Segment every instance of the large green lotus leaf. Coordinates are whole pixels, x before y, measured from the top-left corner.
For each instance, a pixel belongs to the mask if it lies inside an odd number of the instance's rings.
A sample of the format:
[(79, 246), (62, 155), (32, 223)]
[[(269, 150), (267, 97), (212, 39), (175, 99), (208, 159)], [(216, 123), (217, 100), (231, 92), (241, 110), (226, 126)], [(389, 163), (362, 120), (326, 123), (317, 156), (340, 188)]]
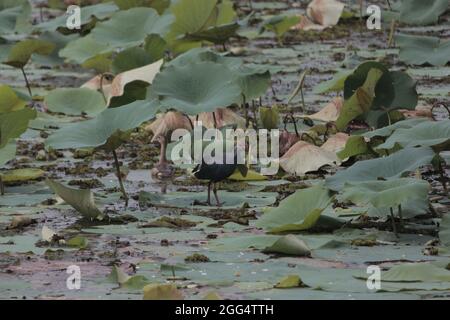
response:
[(28, 20), (31, 13), (31, 6), (28, 0), (4, 0), (0, 2), (0, 35), (14, 33), (14, 32), (25, 33), (29, 31), (31, 25)]
[(0, 114), (0, 150), (4, 147), (13, 139), (20, 137), (27, 129), (29, 121), (37, 117), (36, 111), (28, 108), (24, 108), (24, 109), (8, 113)]
[(271, 83), (271, 75), (269, 70), (266, 66), (250, 64), (244, 64), (243, 59), (232, 57), (227, 57), (216, 53), (209, 49), (197, 48), (189, 51), (179, 56), (168, 64), (180, 67), (190, 64), (193, 64), (201, 62), (212, 62), (223, 65), (232, 71), (236, 81), (240, 87), (243, 95), (247, 101), (258, 98), (266, 92)]
[(387, 108), (391, 110), (396, 109), (408, 109), (413, 110), (416, 108), (418, 101), (418, 94), (416, 88), (417, 82), (413, 79), (406, 73), (399, 71), (394, 71), (389, 73), (392, 79), (395, 93), (395, 98), (392, 102)]
[[(403, 203), (402, 202), (401, 211), (402, 217), (407, 219), (415, 217), (419, 215), (424, 215), (428, 213), (430, 204), (428, 198), (421, 199), (409, 200)], [(367, 213), (369, 217), (385, 217), (390, 216), (390, 207), (383, 207), (377, 208), (373, 206), (369, 206)], [(398, 211), (394, 211), (395, 214)]]
[(76, 210), (84, 217), (90, 219), (97, 219), (102, 220), (106, 215), (98, 209), (95, 204), (94, 199), (93, 193), (89, 190), (85, 189), (76, 189), (67, 187), (57, 182), (50, 180), (45, 181), (49, 187), (60, 197), (68, 204)]
[[(97, 5), (86, 6), (82, 7), (80, 11), (81, 23), (82, 26), (87, 24), (91, 22), (95, 18), (99, 20), (102, 20), (109, 17), (114, 12), (118, 10), (118, 8), (115, 4), (111, 3), (102, 3)], [(66, 29), (67, 19), (67, 15), (61, 15), (61, 16), (38, 25), (36, 27), (37, 30), (53, 32), (60, 28)]]
[(84, 88), (70, 88), (66, 89), (56, 89), (50, 92), (45, 98), (45, 102), (49, 110), (53, 112), (62, 113), (69, 115), (80, 115), (85, 114), (92, 115), (102, 112), (106, 107), (106, 103), (101, 93), (96, 91)]
[(33, 61), (35, 64), (47, 66), (59, 66), (64, 63), (64, 59), (59, 55), (60, 51), (66, 47), (70, 43), (79, 39), (81, 35), (75, 34), (64, 35), (58, 32), (44, 32), (39, 36), (39, 40), (47, 41), (53, 43), (55, 46), (55, 48), (50, 55), (45, 55), (33, 54)]
[(442, 121), (427, 121), (410, 128), (402, 128), (395, 130), (393, 134), (382, 144), (376, 147), (378, 149), (391, 149), (398, 145), (404, 148), (420, 146), (426, 146), (433, 147), (440, 151), (445, 150), (449, 150), (450, 134), (450, 120), (446, 120)]
[(142, 44), (148, 35), (153, 34), (164, 36), (167, 32), (173, 20), (172, 15), (167, 15), (159, 16), (157, 12), (151, 8), (132, 8), (128, 10), (117, 12), (107, 21), (99, 23), (92, 31), (92, 38), (99, 42), (107, 44), (111, 48), (123, 47), (121, 48), (132, 47)]
[(320, 185), (318, 185), (313, 187), (297, 191), (292, 195), (280, 202), (279, 206), (270, 210), (261, 216), (256, 223), (256, 226), (263, 228), (270, 233), (277, 233), (291, 231), (300, 231), (312, 228), (316, 223), (322, 213), (331, 202), (332, 198), (327, 189)]
[(153, 63), (159, 60), (164, 58), (165, 52), (167, 48), (167, 43), (161, 36), (153, 34), (147, 36), (143, 47), (148, 55), (151, 57)]
[(401, 61), (414, 65), (419, 65), (430, 64), (436, 66), (445, 66), (450, 60), (450, 41), (441, 42), (440, 38), (436, 37), (420, 36), (400, 34), (395, 37), (397, 45), (400, 47), (399, 57)]
[(26, 102), (18, 97), (14, 90), (12, 90), (9, 86), (5, 85), (1, 85), (0, 88), (0, 114), (13, 111), (16, 111), (24, 108), (26, 104)]
[(413, 118), (411, 119), (403, 120), (395, 123), (389, 126), (384, 127), (376, 130), (365, 133), (364, 132), (364, 137), (370, 138), (379, 137), (387, 137), (391, 135), (395, 130), (403, 128), (411, 128), (415, 126), (424, 122), (428, 122), (430, 120), (426, 118)]
[(375, 96), (373, 103), (370, 107), (372, 109), (376, 109), (382, 107), (389, 107), (394, 99), (395, 95), (394, 81), (388, 69), (381, 63), (374, 61), (368, 61), (358, 66), (354, 72), (346, 78), (344, 88), (344, 97), (346, 100), (351, 98), (355, 94), (357, 89), (364, 85), (364, 84), (368, 78), (369, 72), (373, 69), (381, 70), (382, 75), (376, 84), (375, 91)]
[(240, 24), (237, 22), (234, 23), (226, 24), (225, 25), (213, 26), (195, 33), (186, 35), (183, 39), (194, 41), (201, 41), (203, 40), (211, 42), (215, 44), (223, 44), (227, 41), (232, 37), (236, 35), (236, 33), (240, 27)]
[(169, 108), (173, 108), (191, 115), (195, 115), (204, 112), (210, 112), (220, 108), (227, 107), (241, 100), (241, 90), (239, 86), (236, 82), (233, 73), (225, 66), (210, 62), (201, 62), (203, 63), (190, 64), (183, 67), (169, 66), (156, 76), (152, 86), (153, 92), (160, 96), (162, 106)]
[(111, 50), (108, 44), (97, 41), (90, 35), (77, 39), (68, 43), (64, 49), (60, 50), (59, 55), (63, 58), (73, 61), (79, 64), (81, 64), (90, 59), (100, 54)]
[(339, 130), (344, 130), (350, 121), (370, 111), (374, 101), (376, 93), (375, 89), (378, 83), (383, 76), (383, 72), (379, 69), (373, 68), (368, 73), (364, 83), (361, 87), (357, 88), (353, 95), (345, 101), (341, 112), (336, 122), (336, 125)]
[[(387, 271), (383, 271), (381, 274), (381, 281), (384, 282), (450, 282), (450, 271), (438, 266), (428, 262), (424, 263), (407, 263), (401, 264), (394, 266)], [(353, 275), (357, 278), (366, 279), (368, 278), (368, 274), (366, 272), (362, 273)]]
[(120, 10), (125, 10), (136, 7), (149, 7), (153, 8), (160, 14), (161, 14), (170, 6), (171, 2), (170, 0), (114, 0), (114, 3), (118, 6)]
[(143, 48), (139, 47), (133, 47), (126, 49), (119, 53), (114, 59), (112, 63), (112, 70), (114, 74), (119, 74), (123, 72), (142, 67), (155, 62), (149, 54)]
[(36, 39), (31, 39), (27, 40), (21, 41), (11, 47), (6, 61), (2, 63), (18, 68), (23, 68), (28, 62), (33, 54), (47, 55), (53, 52), (55, 46), (52, 42)]
[(213, 18), (218, 0), (180, 0), (171, 6), (171, 12), (175, 17), (175, 21), (172, 26), (171, 35), (178, 36), (176, 35), (192, 34), (212, 25)]
[(257, 66), (245, 65), (236, 70), (231, 69), (233, 72), (237, 72), (238, 78), (238, 82), (240, 86), (242, 91), (242, 95), (245, 97), (246, 101), (257, 99), (266, 93), (271, 84), (271, 75), (269, 71), (265, 68)]
[(46, 142), (46, 146), (56, 149), (84, 148), (93, 147), (104, 148), (108, 150), (113, 150), (119, 146), (127, 136), (127, 132), (137, 127), (144, 122), (153, 118), (158, 110), (158, 103), (155, 101), (137, 101), (127, 105), (118, 108), (106, 109), (95, 118), (82, 122), (69, 125), (51, 135)]
[(415, 25), (427, 25), (437, 23), (440, 16), (448, 9), (449, 5), (448, 0), (402, 0), (400, 11), (400, 21), (404, 23)]
[(363, 205), (370, 204), (377, 208), (396, 208), (397, 206), (405, 204), (407, 201), (427, 199), (430, 188), (429, 183), (423, 180), (408, 178), (400, 178), (395, 180), (381, 181), (353, 182), (345, 184), (343, 191), (342, 197), (358, 205)]
[(28, 20), (30, 16), (31, 12), (31, 6), (29, 2), (25, 0), (18, 0), (20, 1), (12, 0), (5, 0), (0, 3), (0, 35), (4, 34), (8, 34), (16, 32), (23, 33), (29, 32), (31, 25)]
[(0, 167), (4, 165), (11, 160), (15, 158), (16, 152), (16, 143), (14, 142), (9, 142), (7, 145), (2, 148), (0, 148)]
[(378, 180), (379, 178), (388, 179), (393, 179), (401, 177), (404, 174), (408, 172), (412, 172), (424, 165), (430, 164), (432, 160), (435, 156), (435, 152), (429, 147), (424, 147), (420, 148), (408, 148), (399, 151), (387, 157), (355, 162), (354, 165), (344, 170), (338, 172), (333, 176), (326, 179), (326, 186), (332, 190), (339, 192), (346, 182), (360, 182)]
[(102, 74), (105, 73), (110, 72), (112, 63), (111, 57), (111, 53), (105, 53), (103, 54), (99, 54), (85, 61), (81, 64), (82, 67), (86, 69), (92, 69), (96, 71), (96, 73)]
[(368, 145), (363, 136), (350, 136), (346, 143), (345, 148), (337, 153), (337, 156), (342, 160), (347, 159), (354, 156), (368, 153), (369, 149)]

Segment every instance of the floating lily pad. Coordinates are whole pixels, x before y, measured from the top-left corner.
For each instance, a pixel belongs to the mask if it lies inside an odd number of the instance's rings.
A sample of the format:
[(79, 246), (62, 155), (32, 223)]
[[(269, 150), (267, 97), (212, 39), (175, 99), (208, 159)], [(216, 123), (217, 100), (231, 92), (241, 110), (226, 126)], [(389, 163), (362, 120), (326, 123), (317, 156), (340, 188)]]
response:
[(86, 114), (91, 115), (99, 113), (106, 108), (106, 104), (101, 94), (101, 93), (92, 90), (81, 88), (71, 88), (69, 89), (56, 89), (49, 93), (45, 98), (45, 102), (49, 110), (53, 112), (63, 113), (69, 115), (79, 115)]
[(16, 111), (24, 108), (26, 104), (26, 102), (18, 97), (16, 93), (9, 86), (3, 85), (1, 86), (0, 87), (0, 114), (13, 111)]
[(436, 23), (441, 15), (448, 9), (449, 5), (448, 0), (430, 0), (426, 1), (418, 0), (403, 0), (401, 4), (400, 11), (400, 21), (404, 23), (415, 25), (425, 25), (432, 24)]
[(395, 37), (397, 43), (400, 48), (400, 59), (408, 64), (419, 65), (430, 64), (436, 66), (445, 66), (450, 60), (450, 41), (441, 41), (439, 37), (420, 36), (400, 34)]
[(241, 100), (241, 90), (238, 85), (234, 82), (234, 77), (231, 71), (224, 66), (209, 62), (200, 63), (187, 65), (183, 67), (169, 66), (155, 77), (152, 88), (155, 93), (161, 97), (161, 104), (168, 108), (175, 108), (190, 115), (195, 115), (202, 112), (210, 112), (222, 107), (226, 107)]
[[(157, 12), (151, 8), (131, 8), (130, 10), (115, 12), (108, 21), (98, 23), (91, 34), (94, 40), (103, 43), (108, 44), (109, 49), (120, 47), (124, 48), (131, 47), (142, 44), (148, 35), (152, 34), (163, 35), (167, 33), (174, 18), (170, 15), (159, 16)], [(128, 27), (124, 28), (127, 24)]]
[(395, 179), (400, 177), (405, 173), (414, 171), (418, 168), (425, 165), (430, 164), (436, 153), (431, 148), (426, 147), (422, 148), (408, 148), (397, 152), (387, 157), (356, 162), (353, 166), (338, 172), (333, 176), (326, 179), (326, 186), (333, 190), (338, 191), (343, 187), (346, 182), (358, 182), (378, 180), (379, 178), (388, 179)]
[(270, 210), (261, 216), (256, 223), (256, 226), (263, 228), (268, 232), (273, 233), (277, 233), (289, 231), (298, 231), (310, 229), (314, 226), (322, 213), (332, 200), (327, 189), (320, 185), (317, 186), (297, 191), (292, 195), (280, 202), (279, 206)]
[(441, 151), (449, 147), (450, 137), (450, 120), (445, 120), (436, 122), (430, 121), (424, 122), (410, 128), (402, 128), (395, 130), (393, 134), (386, 140), (386, 142), (378, 146), (377, 149), (391, 149), (398, 145), (404, 148), (420, 146), (426, 146), (433, 147)]
[(142, 123), (153, 118), (157, 111), (157, 103), (153, 101), (137, 101), (128, 105), (119, 108), (107, 109), (101, 113), (94, 119), (70, 125), (56, 132), (47, 139), (46, 145), (55, 149), (83, 148), (90, 147), (105, 148), (113, 150), (122, 143), (128, 131), (137, 127)]
[(376, 208), (396, 208), (412, 200), (419, 200), (428, 201), (428, 193), (430, 189), (430, 186), (428, 182), (422, 180), (410, 178), (401, 178), (396, 180), (380, 181), (356, 182), (345, 184), (342, 195), (344, 199), (351, 201), (356, 204), (362, 205), (370, 203), (372, 205)]
[(82, 216), (91, 219), (97, 219), (101, 220), (106, 216), (95, 206), (94, 200), (93, 193), (89, 190), (76, 189), (67, 187), (61, 184), (47, 179), (47, 183), (52, 190), (59, 196), (68, 204), (78, 211)]
[(1, 131), (0, 140), (0, 150), (5, 146), (13, 139), (20, 137), (27, 129), (29, 121), (35, 118), (37, 114), (36, 111), (28, 108), (16, 111), (2, 114), (0, 114), (0, 133)]

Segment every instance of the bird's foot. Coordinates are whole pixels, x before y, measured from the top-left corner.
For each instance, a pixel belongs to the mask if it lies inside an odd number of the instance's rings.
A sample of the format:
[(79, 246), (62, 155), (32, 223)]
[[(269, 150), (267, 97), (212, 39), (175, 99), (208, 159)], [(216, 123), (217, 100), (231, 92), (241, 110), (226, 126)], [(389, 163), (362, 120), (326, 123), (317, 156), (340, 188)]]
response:
[(173, 167), (170, 164), (166, 162), (162, 162), (155, 165), (155, 167), (151, 170), (151, 174), (154, 178), (162, 180), (163, 179), (167, 179), (172, 177), (175, 171)]

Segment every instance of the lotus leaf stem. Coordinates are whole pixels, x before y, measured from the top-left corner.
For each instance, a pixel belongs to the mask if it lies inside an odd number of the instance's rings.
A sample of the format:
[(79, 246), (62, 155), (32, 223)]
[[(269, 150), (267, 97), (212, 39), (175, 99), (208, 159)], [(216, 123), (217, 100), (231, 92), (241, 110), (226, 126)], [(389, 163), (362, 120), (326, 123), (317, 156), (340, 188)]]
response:
[(393, 213), (393, 209), (391, 206), (390, 211), (390, 217), (392, 222), (392, 226), (394, 233), (397, 238), (399, 238), (399, 237), (396, 224), (395, 222), (394, 211)]
[(29, 93), (31, 99), (33, 97), (30, 84), (28, 80), (28, 78), (25, 71), (23, 67), (19, 69), (22, 71), (22, 72), (26, 85), (27, 88)]
[(117, 154), (115, 150), (113, 150), (112, 153), (113, 153), (114, 161), (120, 186), (121, 191), (125, 200), (125, 205), (128, 206), (129, 197), (128, 196), (125, 189), (123, 184), (121, 171), (120, 169), (120, 165), (118, 159)]

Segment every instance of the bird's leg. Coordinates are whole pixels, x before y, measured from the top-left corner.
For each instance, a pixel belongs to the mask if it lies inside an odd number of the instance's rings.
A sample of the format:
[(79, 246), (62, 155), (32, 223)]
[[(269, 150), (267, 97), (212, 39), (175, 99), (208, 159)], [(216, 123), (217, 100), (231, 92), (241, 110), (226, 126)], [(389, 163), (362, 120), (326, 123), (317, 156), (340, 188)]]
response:
[(207, 200), (207, 205), (211, 206), (211, 184), (213, 183), (209, 182), (208, 185)]
[(221, 207), (222, 205), (222, 204), (219, 199), (218, 196), (216, 184), (214, 182), (214, 186), (213, 191), (216, 201), (218, 207)]
[(168, 162), (167, 163), (166, 153), (167, 145), (167, 141), (166, 137), (162, 136), (159, 138), (160, 146), (160, 156), (159, 160), (158, 165), (163, 167), (167, 166)]

